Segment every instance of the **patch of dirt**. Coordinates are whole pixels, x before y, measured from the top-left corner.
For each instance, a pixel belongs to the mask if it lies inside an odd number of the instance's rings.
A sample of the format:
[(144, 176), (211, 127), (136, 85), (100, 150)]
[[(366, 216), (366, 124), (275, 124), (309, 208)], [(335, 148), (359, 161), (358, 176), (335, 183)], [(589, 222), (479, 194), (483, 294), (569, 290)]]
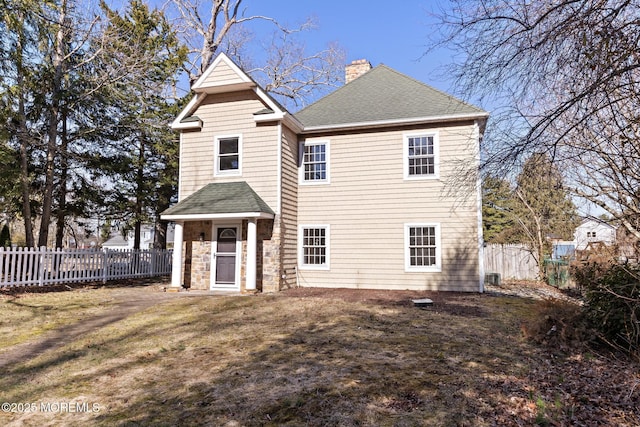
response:
[(348, 302), (357, 302), (391, 306), (409, 306), (413, 304), (411, 300), (422, 298), (438, 299), (442, 300), (442, 293), (423, 291), (399, 291), (343, 288), (314, 288), (301, 287), (284, 290), (280, 292), (281, 296), (299, 298), (322, 298), (339, 299)]
[[(347, 302), (365, 302), (382, 305), (392, 305), (409, 306), (413, 304), (411, 300), (425, 298), (433, 299), (434, 303), (449, 301), (481, 294), (477, 293), (427, 291), (355, 289), (347, 288), (314, 288), (300, 287), (285, 290), (280, 293), (284, 296), (303, 298), (331, 298), (340, 299)], [(541, 282), (523, 281), (507, 281), (498, 286), (492, 285), (485, 285), (485, 294), (492, 296), (511, 296), (538, 299), (556, 299), (568, 301), (578, 301), (570, 290), (564, 291)]]
[(433, 300), (433, 306), (424, 308), (432, 310), (460, 316), (473, 317), (485, 317), (486, 313), (480, 302), (482, 298), (494, 296), (510, 296), (542, 300), (546, 299), (568, 301), (579, 304), (579, 300), (567, 293), (543, 283), (520, 281), (510, 281), (498, 286), (485, 286), (485, 293), (447, 292), (426, 291), (353, 289), (347, 288), (306, 288), (302, 287), (285, 290), (277, 294), (285, 297), (337, 299), (347, 302), (365, 303), (383, 306), (402, 306), (409, 307), (414, 305), (412, 300), (426, 298)]
[(576, 289), (568, 289), (562, 290), (542, 282), (528, 281), (506, 281), (499, 285), (485, 285), (485, 292), (490, 295), (502, 295), (529, 298), (538, 300), (547, 299), (553, 299), (577, 303), (580, 303)]
[(364, 303), (373, 305), (395, 307), (409, 307), (414, 306), (413, 300), (427, 298), (433, 300), (433, 305), (419, 308), (465, 317), (486, 317), (487, 313), (481, 304), (476, 303), (483, 295), (476, 293), (442, 292), (428, 291), (413, 291), (405, 290), (399, 291), (389, 290), (352, 289), (346, 288), (294, 288), (280, 292), (283, 297), (304, 298), (338, 299), (350, 303)]

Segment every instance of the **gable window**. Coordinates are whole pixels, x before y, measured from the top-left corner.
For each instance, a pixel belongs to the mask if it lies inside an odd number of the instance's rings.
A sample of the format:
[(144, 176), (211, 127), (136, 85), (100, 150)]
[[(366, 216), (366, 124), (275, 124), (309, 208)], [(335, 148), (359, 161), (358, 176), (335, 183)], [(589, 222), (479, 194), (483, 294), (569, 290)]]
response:
[(440, 228), (439, 224), (405, 224), (405, 271), (428, 271), (437, 272), (441, 271), (441, 255)]
[(226, 136), (216, 138), (216, 156), (215, 175), (241, 175), (241, 136)]
[(308, 269), (329, 269), (329, 225), (302, 225), (299, 231), (299, 264), (301, 268)]
[(307, 142), (302, 144), (302, 162), (301, 181), (305, 183), (329, 183), (329, 146), (328, 142)]
[(414, 179), (437, 178), (439, 174), (439, 167), (437, 134), (433, 133), (431, 134), (405, 135), (404, 140), (404, 171), (405, 179)]
[(587, 233), (587, 237), (590, 238), (595, 238), (596, 236), (596, 232), (594, 231), (588, 231)]

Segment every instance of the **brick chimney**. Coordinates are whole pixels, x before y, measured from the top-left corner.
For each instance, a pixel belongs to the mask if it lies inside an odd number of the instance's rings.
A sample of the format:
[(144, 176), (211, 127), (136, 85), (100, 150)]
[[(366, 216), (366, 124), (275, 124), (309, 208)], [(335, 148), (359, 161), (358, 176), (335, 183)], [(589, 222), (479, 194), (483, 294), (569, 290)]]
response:
[(373, 68), (369, 60), (363, 59), (353, 61), (345, 67), (345, 83), (349, 83), (362, 75)]

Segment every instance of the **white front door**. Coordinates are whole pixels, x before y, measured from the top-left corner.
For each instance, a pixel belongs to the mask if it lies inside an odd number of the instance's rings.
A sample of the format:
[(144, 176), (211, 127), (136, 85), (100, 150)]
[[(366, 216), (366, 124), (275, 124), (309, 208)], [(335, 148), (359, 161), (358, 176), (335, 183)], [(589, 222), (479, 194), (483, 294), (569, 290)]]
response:
[(214, 225), (214, 238), (212, 255), (211, 282), (211, 290), (240, 290), (239, 281), (240, 263), (241, 257), (239, 252), (241, 247), (240, 234), (240, 227), (236, 225)]

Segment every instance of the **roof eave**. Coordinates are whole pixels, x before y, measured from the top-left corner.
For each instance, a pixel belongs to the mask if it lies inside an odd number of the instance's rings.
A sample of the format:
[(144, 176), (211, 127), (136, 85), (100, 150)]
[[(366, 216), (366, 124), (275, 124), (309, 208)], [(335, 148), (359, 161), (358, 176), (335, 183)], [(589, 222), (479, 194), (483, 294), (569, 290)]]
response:
[(195, 93), (215, 94), (220, 93), (234, 92), (248, 90), (252, 89), (257, 85), (253, 82), (231, 83), (219, 82), (214, 85), (202, 85), (196, 88), (192, 88)]
[(449, 115), (424, 117), (420, 117), (401, 119), (393, 119), (385, 120), (327, 125), (312, 126), (304, 127), (301, 132), (303, 134), (310, 134), (331, 131), (335, 131), (354, 130), (366, 128), (379, 128), (397, 125), (429, 124), (434, 123), (441, 123), (454, 122), (468, 120), (485, 120), (489, 117), (489, 112), (480, 112), (476, 113), (469, 113)]
[(273, 121), (281, 121), (288, 127), (294, 131), (294, 132), (299, 133), (304, 129), (302, 124), (291, 114), (281, 111), (277, 111), (269, 114), (254, 114), (254, 121), (257, 123), (261, 123)]
[(200, 214), (177, 214), (161, 215), (161, 220), (176, 221), (193, 221), (202, 220), (225, 219), (245, 219), (249, 218), (262, 219), (272, 219), (276, 216), (272, 213), (266, 212), (238, 212), (236, 213), (222, 213)]
[(202, 120), (198, 118), (198, 120), (190, 121), (175, 121), (171, 124), (171, 128), (175, 130), (196, 129), (201, 129), (203, 125), (203, 124)]

